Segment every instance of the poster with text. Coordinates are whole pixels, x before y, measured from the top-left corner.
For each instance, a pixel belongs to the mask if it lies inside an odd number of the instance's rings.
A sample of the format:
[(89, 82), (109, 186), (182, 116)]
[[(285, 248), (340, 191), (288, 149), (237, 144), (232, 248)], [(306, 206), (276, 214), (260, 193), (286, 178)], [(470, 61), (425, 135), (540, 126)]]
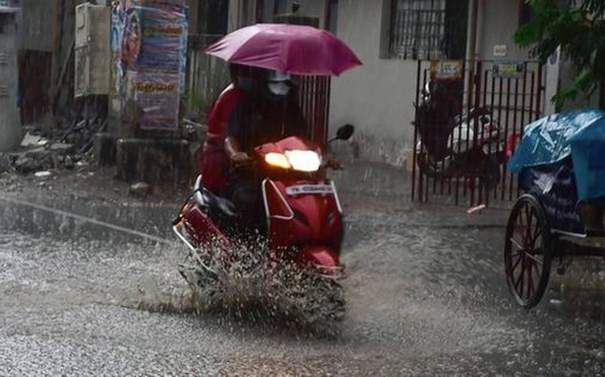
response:
[(180, 97), (184, 91), (184, 83), (187, 53), (187, 20), (185, 0), (125, 0), (121, 24), (120, 53), (120, 63), (123, 70), (127, 73), (129, 81), (133, 83), (135, 100), (145, 114), (139, 128), (147, 130), (173, 130), (177, 129), (180, 103)]
[(169, 131), (174, 130), (178, 122), (180, 96), (178, 82), (178, 75), (160, 75), (152, 73), (144, 73), (128, 72), (129, 80), (132, 84), (132, 90), (135, 101), (142, 111), (144, 115), (140, 122), (140, 128), (146, 130), (162, 130)]

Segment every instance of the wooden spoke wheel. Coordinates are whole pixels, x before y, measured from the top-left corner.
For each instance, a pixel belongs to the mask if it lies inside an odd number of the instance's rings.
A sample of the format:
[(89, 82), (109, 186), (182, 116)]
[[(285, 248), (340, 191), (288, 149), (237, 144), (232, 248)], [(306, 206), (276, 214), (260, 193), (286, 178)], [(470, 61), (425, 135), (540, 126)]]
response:
[(552, 249), (552, 238), (543, 208), (535, 195), (527, 194), (519, 198), (512, 209), (506, 230), (506, 235), (504, 255), (505, 271), (508, 286), (517, 303), (526, 309), (530, 309), (539, 303), (548, 285), (553, 254)]

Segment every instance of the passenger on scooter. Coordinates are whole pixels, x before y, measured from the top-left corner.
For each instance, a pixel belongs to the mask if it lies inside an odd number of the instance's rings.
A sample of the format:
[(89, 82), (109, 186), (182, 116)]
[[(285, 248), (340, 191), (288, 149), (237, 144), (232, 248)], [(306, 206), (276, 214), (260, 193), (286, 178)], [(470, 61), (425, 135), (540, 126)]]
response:
[(202, 148), (198, 161), (199, 165), (199, 171), (202, 176), (202, 180), (204, 187), (220, 197), (226, 194), (228, 179), (229, 160), (225, 153), (224, 147), (224, 143), (230, 118), (236, 108), (249, 91), (251, 86), (250, 71), (249, 67), (234, 64), (230, 64), (229, 69), (231, 77), (231, 84), (227, 86), (219, 96), (214, 105), (208, 118), (208, 127), (207, 136)]
[(225, 143), (225, 149), (232, 163), (228, 188), (229, 196), (231, 200), (235, 205), (242, 218), (242, 227), (246, 230), (258, 229), (264, 224), (260, 203), (260, 182), (251, 169), (242, 168), (250, 159), (249, 152), (255, 147), (265, 143), (278, 141), (289, 136), (298, 136), (307, 137), (308, 132), (305, 121), (298, 106), (295, 91), (295, 84), (289, 75), (272, 71), (256, 70), (252, 73), (253, 83), (251, 95), (246, 97), (236, 109), (231, 118)]

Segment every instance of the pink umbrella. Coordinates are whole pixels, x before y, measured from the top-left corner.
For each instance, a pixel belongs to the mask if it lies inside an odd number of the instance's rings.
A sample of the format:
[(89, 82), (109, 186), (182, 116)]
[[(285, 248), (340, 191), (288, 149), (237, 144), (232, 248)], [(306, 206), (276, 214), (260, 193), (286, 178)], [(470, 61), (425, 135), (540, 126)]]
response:
[(244, 27), (229, 34), (206, 49), (206, 53), (220, 58), (228, 62), (268, 69), (298, 75), (324, 75), (337, 76), (347, 70), (362, 64), (353, 51), (342, 41), (329, 32), (308, 26), (285, 24), (257, 24), (252, 26)]

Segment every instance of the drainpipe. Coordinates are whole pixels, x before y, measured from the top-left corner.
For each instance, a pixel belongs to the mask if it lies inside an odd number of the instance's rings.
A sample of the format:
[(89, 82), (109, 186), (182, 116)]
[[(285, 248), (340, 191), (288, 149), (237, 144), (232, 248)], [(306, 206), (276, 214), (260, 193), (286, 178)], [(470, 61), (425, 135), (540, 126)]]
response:
[(478, 14), (479, 8), (479, 0), (469, 0), (468, 20), (467, 37), (466, 56), (466, 60), (470, 63), (474, 63), (475, 59), (477, 55), (477, 35), (479, 18)]
[(474, 82), (476, 66), (477, 48), (478, 20), (479, 0), (469, 0), (468, 19), (467, 35), (466, 58), (466, 65), (468, 68), (468, 78), (473, 78), (468, 81), (469, 85), (468, 96), (467, 100), (469, 104), (473, 102), (475, 94), (474, 91), (475, 87)]

